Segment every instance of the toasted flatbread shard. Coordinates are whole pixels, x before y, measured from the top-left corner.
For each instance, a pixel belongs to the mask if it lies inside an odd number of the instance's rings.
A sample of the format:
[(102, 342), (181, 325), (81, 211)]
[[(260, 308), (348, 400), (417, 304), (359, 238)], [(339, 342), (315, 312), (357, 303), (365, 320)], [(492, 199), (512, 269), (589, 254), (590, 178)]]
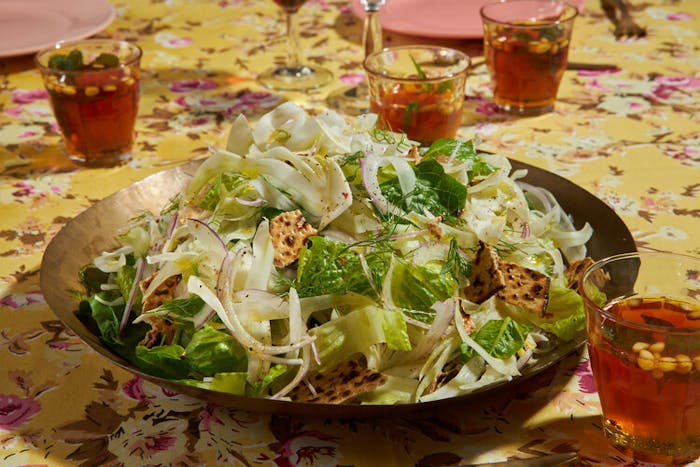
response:
[(299, 402), (307, 402), (333, 404), (339, 404), (352, 399), (363, 393), (371, 391), (384, 384), (387, 380), (387, 376), (363, 367), (355, 361), (346, 361), (323, 373), (318, 373), (309, 377), (309, 382), (315, 390), (315, 394), (303, 383), (296, 387), (289, 395), (292, 400)]
[(490, 246), (485, 243), (480, 241), (480, 246), (473, 263), (472, 271), (469, 277), (470, 284), (462, 290), (465, 298), (473, 302), (478, 304), (482, 303), (494, 294), (505, 287), (505, 278), (499, 266), (500, 261), (498, 255)]
[[(175, 297), (175, 291), (182, 278), (182, 274), (178, 274), (169, 277), (158, 286), (150, 295), (145, 298), (142, 308), (143, 312), (146, 312), (157, 308), (167, 301), (172, 301)], [(139, 284), (142, 293), (144, 294), (158, 273), (154, 273), (142, 280)]]
[(578, 291), (580, 288), (583, 275), (587, 268), (593, 264), (594, 264), (594, 260), (589, 257), (574, 261), (570, 264), (565, 271), (565, 275), (568, 287), (573, 290)]
[(157, 316), (147, 315), (143, 318), (143, 321), (152, 327), (138, 344), (150, 348), (151, 348), (157, 344), (163, 342), (168, 344), (172, 343), (178, 328), (174, 323), (169, 320)]
[(501, 262), (501, 269), (504, 275), (506, 284), (504, 288), (497, 292), (497, 297), (509, 303), (520, 307), (534, 314), (544, 315), (547, 307), (550, 278), (541, 272), (512, 263), (506, 262)]
[(300, 253), (308, 238), (317, 234), (317, 230), (306, 221), (300, 209), (280, 214), (271, 220), (269, 230), (274, 249), (274, 265), (277, 267), (284, 267), (289, 265), (298, 259)]

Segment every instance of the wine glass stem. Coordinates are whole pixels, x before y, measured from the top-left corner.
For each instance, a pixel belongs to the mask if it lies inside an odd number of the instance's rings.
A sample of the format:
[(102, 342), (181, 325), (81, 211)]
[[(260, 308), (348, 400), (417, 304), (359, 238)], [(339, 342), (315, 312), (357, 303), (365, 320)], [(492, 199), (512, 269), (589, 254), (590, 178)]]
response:
[(381, 50), (383, 40), (381, 27), (377, 10), (367, 10), (364, 21), (363, 36), (363, 45), (365, 56), (366, 57), (372, 53)]
[(298, 23), (296, 12), (286, 11), (287, 33), (288, 50), (287, 63), (287, 68), (297, 70), (301, 68), (301, 59)]

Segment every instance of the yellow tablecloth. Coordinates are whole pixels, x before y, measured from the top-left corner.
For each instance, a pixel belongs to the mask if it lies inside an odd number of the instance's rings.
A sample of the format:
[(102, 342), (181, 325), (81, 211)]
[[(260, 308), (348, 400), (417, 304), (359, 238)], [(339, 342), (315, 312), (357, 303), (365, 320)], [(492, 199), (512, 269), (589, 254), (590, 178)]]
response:
[[(587, 465), (629, 465), (630, 460), (607, 447), (600, 431), (599, 406), (586, 353), (573, 355), (556, 367), (519, 386), (499, 392), (482, 401), (429, 416), (384, 420), (319, 419), (258, 414), (216, 406), (165, 391), (118, 368), (79, 341), (48, 309), (38, 285), (41, 255), (54, 234), (72, 217), (109, 194), (156, 171), (205, 155), (209, 145), (221, 145), (231, 122), (240, 111), (253, 118), (288, 98), (310, 109), (323, 109), (327, 93), (361, 77), (360, 25), (344, 0), (310, 0), (300, 11), (304, 47), (310, 60), (330, 68), (337, 78), (334, 84), (309, 93), (277, 94), (264, 90), (255, 81), (256, 74), (285, 57), (282, 12), (270, 1), (240, 0), (170, 0), (166, 1), (114, 0), (118, 18), (99, 35), (135, 41), (144, 49), (142, 87), (137, 143), (131, 163), (111, 169), (85, 169), (67, 162), (41, 81), (28, 56), (0, 59), (0, 453), (1, 465), (351, 465), (448, 465), (463, 462), (482, 462), (576, 450)], [(635, 18), (649, 29), (646, 39), (617, 41), (596, 0), (589, 0), (575, 27), (570, 59), (581, 62), (614, 62), (622, 68), (617, 72), (566, 72), (554, 113), (534, 118), (509, 118), (493, 111), (485, 67), (477, 68), (469, 78), (463, 136), (480, 138), (482, 148), (497, 151), (567, 177), (611, 205), (634, 234), (638, 248), (700, 254), (700, 1), (632, 0)], [(479, 42), (447, 41), (469, 50), (479, 50)], [(422, 41), (386, 33), (388, 41)]]

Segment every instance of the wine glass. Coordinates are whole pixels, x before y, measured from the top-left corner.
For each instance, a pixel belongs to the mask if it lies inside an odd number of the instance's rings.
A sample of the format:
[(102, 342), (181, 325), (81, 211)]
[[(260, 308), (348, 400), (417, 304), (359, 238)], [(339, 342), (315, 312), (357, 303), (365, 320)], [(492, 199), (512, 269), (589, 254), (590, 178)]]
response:
[[(366, 82), (362, 82), (357, 85), (352, 87), (343, 88), (331, 93), (326, 100), (327, 104), (332, 108), (349, 115), (358, 115), (369, 112), (369, 96), (368, 87)], [(365, 58), (374, 52), (381, 50), (383, 45), (382, 32), (378, 14), (380, 8), (385, 2), (385, 0), (360, 0), (365, 12), (362, 42)]]
[(299, 39), (298, 24), (296, 13), (307, 0), (274, 0), (286, 13), (288, 51), (287, 60), (285, 66), (272, 68), (261, 74), (258, 79), (264, 86), (277, 90), (302, 90), (320, 87), (330, 82), (333, 76), (330, 71), (318, 66), (312, 66), (302, 63)]

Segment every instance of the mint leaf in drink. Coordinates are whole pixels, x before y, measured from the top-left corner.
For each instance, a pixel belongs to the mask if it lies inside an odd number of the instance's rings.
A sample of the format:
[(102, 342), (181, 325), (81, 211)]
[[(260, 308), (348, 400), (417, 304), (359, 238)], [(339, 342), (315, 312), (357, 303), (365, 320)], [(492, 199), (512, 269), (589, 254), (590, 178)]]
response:
[(92, 64), (92, 68), (104, 68), (117, 67), (119, 64), (119, 59), (116, 55), (108, 53), (100, 53), (97, 57)]

